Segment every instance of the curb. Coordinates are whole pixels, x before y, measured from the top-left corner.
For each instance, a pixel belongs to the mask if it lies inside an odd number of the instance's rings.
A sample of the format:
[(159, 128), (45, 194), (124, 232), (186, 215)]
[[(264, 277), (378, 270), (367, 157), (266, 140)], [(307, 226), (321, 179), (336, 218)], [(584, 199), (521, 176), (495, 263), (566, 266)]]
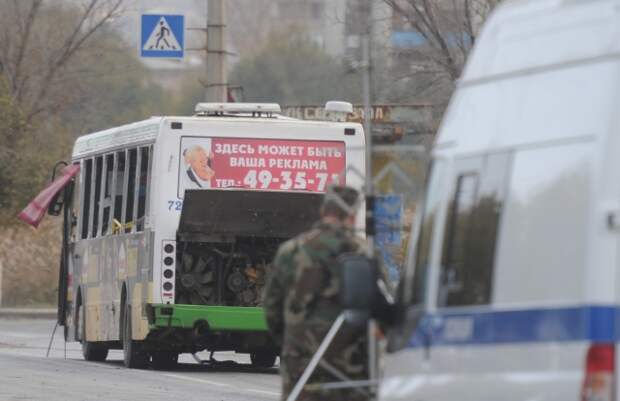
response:
[(21, 319), (55, 319), (57, 316), (57, 311), (54, 309), (43, 309), (21, 308), (0, 308), (0, 318)]

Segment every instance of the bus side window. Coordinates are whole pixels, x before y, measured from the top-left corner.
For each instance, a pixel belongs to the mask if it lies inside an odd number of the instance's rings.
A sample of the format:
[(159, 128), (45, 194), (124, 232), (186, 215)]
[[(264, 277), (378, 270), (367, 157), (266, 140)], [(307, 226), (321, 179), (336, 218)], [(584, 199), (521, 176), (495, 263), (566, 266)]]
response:
[(126, 197), (124, 218), (123, 223), (126, 233), (132, 232), (135, 221), (135, 210), (134, 206), (136, 179), (137, 155), (137, 149), (133, 148), (128, 151), (129, 163), (127, 175), (127, 185), (125, 188)]
[(91, 193), (92, 171), (93, 159), (88, 159), (83, 162), (84, 167), (81, 174), (81, 179), (83, 184), (82, 209), (80, 221), (81, 223), (80, 232), (81, 230), (81, 239), (87, 239), (89, 231), (89, 224)]
[(95, 160), (95, 174), (93, 178), (95, 187), (93, 201), (92, 228), (92, 238), (98, 237), (99, 232), (98, 230), (100, 226), (99, 221), (100, 202), (101, 196), (102, 183), (103, 157), (98, 155)]
[(113, 233), (117, 233), (120, 232), (120, 225), (122, 225), (123, 217), (123, 197), (125, 193), (126, 181), (126, 168), (127, 170), (126, 161), (126, 151), (120, 151), (116, 153), (117, 162), (115, 172), (116, 170), (114, 197), (114, 205), (113, 222), (117, 223), (113, 229)]
[[(80, 210), (80, 203), (81, 195), (80, 191), (81, 187), (81, 177), (75, 177), (73, 187), (72, 198), (70, 208), (71, 212), (69, 218), (70, 218), (69, 227), (70, 233), (69, 237), (72, 242), (76, 241), (78, 233), (78, 218)], [(75, 162), (72, 164), (79, 166), (81, 165), (81, 162)]]
[(101, 225), (102, 227), (101, 234), (107, 236), (110, 222), (110, 213), (112, 205), (112, 187), (114, 175), (113, 176), (114, 168), (114, 154), (105, 155), (105, 170), (103, 180), (102, 209), (102, 215)]
[(140, 150), (140, 164), (138, 184), (138, 195), (137, 220), (137, 231), (140, 232), (144, 230), (145, 222), (146, 206), (148, 198), (149, 192), (150, 168), (150, 147), (142, 147)]

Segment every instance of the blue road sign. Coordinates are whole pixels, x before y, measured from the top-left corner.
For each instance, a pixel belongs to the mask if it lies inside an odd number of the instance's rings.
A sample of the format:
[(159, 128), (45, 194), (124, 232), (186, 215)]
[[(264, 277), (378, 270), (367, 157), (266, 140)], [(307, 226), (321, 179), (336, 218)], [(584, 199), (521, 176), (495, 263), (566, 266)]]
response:
[(402, 239), (401, 235), (403, 212), (403, 195), (382, 195), (376, 197), (373, 211), (375, 220), (375, 246), (383, 261), (383, 265), (386, 267), (391, 281), (395, 282), (398, 280), (402, 267), (396, 261), (396, 257), (398, 253), (402, 252), (401, 246)]
[(143, 14), (141, 18), (141, 56), (155, 58), (183, 58), (184, 54), (184, 15), (159, 15)]
[(376, 237), (376, 241), (386, 244), (401, 244), (401, 230), (403, 207), (403, 197), (400, 195), (384, 195), (375, 197), (374, 213)]
[(400, 249), (402, 240), (401, 236), (403, 208), (403, 197), (400, 195), (384, 195), (376, 197), (373, 211), (375, 224), (375, 245), (381, 256), (389, 274), (390, 280), (394, 282), (398, 280), (401, 268), (395, 260), (395, 252), (400, 252)]

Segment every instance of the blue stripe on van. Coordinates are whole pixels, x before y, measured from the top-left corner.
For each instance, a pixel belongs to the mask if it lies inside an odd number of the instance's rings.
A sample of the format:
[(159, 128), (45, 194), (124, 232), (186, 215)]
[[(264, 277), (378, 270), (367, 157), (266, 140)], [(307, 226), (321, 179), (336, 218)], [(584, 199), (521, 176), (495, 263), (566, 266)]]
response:
[(410, 347), (420, 347), (429, 342), (433, 345), (483, 345), (517, 343), (586, 341), (591, 342), (617, 342), (620, 338), (618, 330), (620, 319), (620, 308), (609, 306), (584, 306), (580, 307), (497, 311), (483, 311), (451, 313), (442, 313), (425, 316), (410, 341)]

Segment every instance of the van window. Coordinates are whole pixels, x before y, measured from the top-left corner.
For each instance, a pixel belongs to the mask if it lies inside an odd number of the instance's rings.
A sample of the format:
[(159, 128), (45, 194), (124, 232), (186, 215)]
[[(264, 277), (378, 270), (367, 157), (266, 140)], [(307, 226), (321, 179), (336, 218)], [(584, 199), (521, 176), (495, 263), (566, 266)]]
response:
[(127, 180), (127, 185), (125, 188), (125, 212), (123, 224), (124, 224), (126, 233), (131, 232), (135, 222), (134, 203), (135, 195), (137, 156), (137, 149), (130, 149), (128, 152), (129, 164), (127, 172), (128, 175)]
[(431, 257), (432, 241), (435, 230), (436, 218), (440, 204), (443, 181), (443, 163), (438, 161), (434, 161), (431, 167), (427, 188), (423, 214), (415, 252), (415, 268), (413, 278), (412, 292), (410, 302), (413, 306), (424, 303), (426, 291), (427, 275), (431, 261)]
[(510, 160), (510, 155), (505, 153), (486, 156), (480, 171), (468, 171), (456, 177), (455, 188), (446, 219), (438, 296), (438, 306), (442, 307), (476, 305), (481, 305), (490, 303), (493, 277), (495, 251), (497, 240), (498, 227), (502, 210)]
[(145, 213), (148, 196), (148, 188), (150, 173), (150, 159), (149, 155), (150, 151), (150, 147), (140, 148), (140, 162), (138, 186), (138, 195), (137, 222), (137, 231), (143, 231), (144, 227)]
[[(568, 300), (588, 299), (591, 286), (583, 284), (590, 278), (601, 274), (586, 262), (590, 248), (589, 241), (592, 234), (588, 228), (599, 215), (593, 216), (592, 209), (598, 200), (592, 193), (594, 185), (600, 185), (607, 180), (593, 174), (593, 163), (598, 163), (596, 156), (600, 145), (593, 139), (589, 142), (568, 143), (522, 149), (515, 152), (503, 215), (497, 254), (497, 271), (494, 278), (493, 301), (499, 304), (548, 303), (564, 303)], [(597, 230), (603, 230), (602, 219), (597, 224)], [(610, 277), (612, 288), (616, 279)]]
[(95, 188), (93, 202), (92, 227), (92, 238), (96, 238), (98, 236), (99, 220), (99, 214), (101, 194), (102, 184), (103, 156), (98, 156), (95, 160), (95, 174), (93, 178)]
[(81, 239), (88, 239), (89, 225), (90, 206), (91, 194), (92, 166), (93, 162), (92, 159), (88, 159), (83, 162), (84, 167), (81, 173), (81, 179), (83, 184), (82, 207), (81, 215), (80, 220), (81, 227), (80, 228), (81, 235)]
[(479, 174), (458, 175), (455, 193), (451, 201), (446, 230), (444, 250), (442, 262), (440, 295), (439, 306), (465, 305), (472, 301), (463, 299), (473, 295), (469, 288), (466, 291), (465, 286), (471, 266), (466, 266), (467, 247), (474, 234), (472, 230), (473, 216)]

